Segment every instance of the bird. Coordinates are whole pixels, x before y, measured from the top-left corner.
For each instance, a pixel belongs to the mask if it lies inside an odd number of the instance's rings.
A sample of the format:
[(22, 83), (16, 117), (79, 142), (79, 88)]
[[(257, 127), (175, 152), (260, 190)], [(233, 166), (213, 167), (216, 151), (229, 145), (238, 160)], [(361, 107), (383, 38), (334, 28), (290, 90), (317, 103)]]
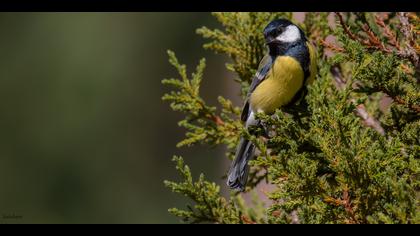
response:
[[(302, 29), (287, 19), (275, 19), (264, 28), (263, 33), (268, 51), (261, 61), (256, 73), (251, 82), (242, 110), (241, 119), (246, 129), (250, 129), (253, 126), (262, 126), (261, 121), (256, 118), (255, 114), (260, 113), (271, 115), (279, 108), (295, 104), (298, 101), (306, 94), (306, 87), (314, 81), (317, 71), (317, 61), (316, 51), (313, 45), (307, 39)], [(227, 185), (231, 188), (241, 192), (245, 190), (249, 172), (248, 161), (252, 159), (255, 155), (256, 147), (251, 141), (241, 136), (236, 150), (235, 157), (231, 164), (227, 178)]]

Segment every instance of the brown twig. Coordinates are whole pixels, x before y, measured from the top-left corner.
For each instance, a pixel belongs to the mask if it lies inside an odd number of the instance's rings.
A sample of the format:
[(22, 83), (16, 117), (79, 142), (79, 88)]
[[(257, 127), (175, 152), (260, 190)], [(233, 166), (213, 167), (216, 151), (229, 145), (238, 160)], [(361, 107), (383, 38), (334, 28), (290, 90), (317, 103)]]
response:
[(222, 117), (212, 114), (212, 113), (206, 106), (204, 102), (201, 99), (197, 101), (200, 106), (202, 107), (203, 113), (204, 113), (206, 118), (210, 119), (212, 121), (217, 125), (224, 125), (224, 121), (220, 118)]
[(412, 74), (413, 76), (414, 72), (413, 69), (412, 69), (405, 64), (400, 64), (401, 68), (404, 72), (404, 73), (408, 74)]
[(354, 40), (358, 40), (358, 39), (355, 34), (352, 33), (349, 29), (345, 23), (343, 19), (343, 17), (340, 12), (335, 12), (335, 13), (338, 17), (341, 25), (346, 33), (350, 38)]
[(365, 34), (366, 32), (367, 38), (363, 38), (358, 35), (351, 32), (349, 28), (344, 21), (341, 13), (335, 12), (344, 31), (350, 38), (359, 42), (368, 48), (372, 48), (380, 50), (386, 53), (391, 53), (395, 52), (399, 57), (404, 58), (409, 60), (413, 63), (416, 68), (416, 71), (420, 71), (420, 60), (419, 56), (420, 50), (420, 46), (416, 44), (416, 33), (415, 33), (412, 25), (409, 21), (409, 15), (412, 19), (413, 17), (407, 13), (398, 13), (399, 20), (401, 25), (400, 29), (404, 36), (406, 40), (406, 46), (404, 50), (398, 41), (396, 36), (388, 26), (384, 23), (384, 19), (376, 15), (376, 23), (383, 29), (385, 37), (388, 39), (388, 45), (396, 48), (396, 50), (393, 50), (385, 45), (379, 38), (372, 30), (368, 24), (362, 25), (362, 29)]
[(398, 15), (400, 23), (400, 29), (406, 40), (405, 47), (406, 45), (405, 50), (400, 50), (399, 55), (410, 60), (415, 66), (417, 71), (419, 70), (420, 64), (420, 60), (419, 55), (420, 49), (419, 45), (416, 44), (416, 35), (417, 35), (414, 31), (412, 24), (410, 24), (409, 19), (409, 14), (405, 12), (400, 12), (402, 13), (398, 13)]
[(401, 48), (397, 39), (397, 37), (391, 29), (386, 25), (384, 21), (385, 19), (382, 17), (378, 15), (375, 15), (375, 21), (383, 30), (385, 37), (388, 39), (388, 43), (393, 46), (398, 50), (401, 50)]
[(420, 113), (420, 105), (412, 104), (408, 104), (405, 100), (398, 96), (394, 96), (396, 97), (391, 97), (395, 102), (399, 104), (408, 106), (410, 109), (416, 111), (418, 113)]
[(344, 52), (345, 50), (345, 49), (333, 44), (329, 43), (322, 39), (321, 38), (320, 42), (323, 46), (333, 51), (338, 52)]
[(374, 118), (375, 117), (370, 116), (365, 107), (363, 104), (361, 104), (357, 106), (355, 111), (358, 116), (362, 118), (365, 125), (374, 129), (382, 135), (385, 135), (385, 132), (383, 128), (380, 124), (379, 121)]
[(351, 205), (351, 200), (349, 194), (348, 189), (345, 189), (343, 192), (343, 199), (342, 203), (347, 213), (348, 213), (351, 218), (353, 222), (351, 223), (358, 223), (358, 219), (357, 221), (355, 214)]
[[(413, 32), (413, 28), (409, 21), (409, 17), (408, 13), (404, 12), (399, 12), (398, 15), (400, 23), (401, 28), (400, 29), (404, 36), (407, 41), (409, 42), (411, 46), (414, 45), (415, 42), (414, 37), (415, 39), (415, 34), (411, 33)], [(414, 20), (416, 20), (416, 18), (411, 18)]]
[(246, 224), (255, 224), (257, 223), (253, 221), (246, 216), (244, 215), (241, 216), (242, 221)]
[(387, 89), (383, 87), (380, 87), (377, 89), (383, 92), (389, 96), (395, 102), (401, 105), (403, 105), (414, 111), (418, 113), (420, 113), (420, 105), (415, 104), (411, 104), (404, 100), (404, 99), (397, 95), (391, 95), (391, 94)]
[(392, 53), (392, 50), (386, 47), (382, 41), (376, 36), (368, 24), (364, 24), (362, 25), (362, 29), (367, 35), (368, 37), (369, 38), (362, 41), (361, 42), (366, 46), (370, 48), (375, 48), (387, 53)]
[(336, 199), (332, 197), (326, 196), (328, 197), (324, 197), (324, 202), (325, 202), (332, 205), (339, 206), (343, 205), (342, 200), (340, 199)]
[(344, 208), (347, 213), (350, 217), (351, 221), (350, 219), (349, 223), (360, 223), (357, 219), (352, 206), (351, 201), (348, 190), (344, 188), (342, 198), (337, 199), (329, 196), (324, 197), (324, 202), (338, 207), (340, 206)]
[(352, 39), (361, 43), (365, 46), (369, 48), (374, 48), (382, 50), (388, 53), (391, 52), (390, 50), (385, 47), (379, 39), (373, 32), (367, 24), (362, 25), (362, 30), (367, 34), (368, 38), (364, 39), (355, 34), (351, 32), (349, 28), (346, 24), (343, 19), (343, 17), (340, 12), (335, 12), (339, 19), (339, 21), (346, 34)]
[(390, 13), (388, 12), (385, 13), (384, 12), (381, 18), (384, 22), (385, 21), (389, 19)]
[[(416, 42), (416, 38), (417, 34), (413, 31), (414, 26), (409, 22), (409, 17), (416, 22), (418, 21), (417, 16), (413, 16), (407, 13), (398, 13), (400, 24), (400, 29), (405, 39), (405, 48), (401, 47), (395, 34), (384, 22), (383, 18), (376, 16), (376, 24), (383, 29), (384, 34), (388, 41), (387, 45), (383, 42), (380, 39), (373, 31), (369, 25), (365, 23), (361, 27), (363, 31), (367, 36), (367, 38), (362, 38), (358, 35), (352, 33), (344, 22), (343, 17), (339, 12), (334, 13), (338, 16), (340, 23), (347, 35), (354, 40), (356, 40), (368, 48), (374, 48), (386, 53), (391, 53), (395, 52), (400, 58), (406, 59), (412, 62), (417, 73), (420, 73), (420, 59), (419, 55), (420, 51), (420, 47)], [(420, 105), (407, 103), (405, 100), (398, 96), (389, 96), (393, 98), (396, 103), (401, 104), (418, 113), (420, 113)], [(370, 126), (374, 127), (376, 122), (373, 122), (369, 119), (364, 121)], [(359, 116), (367, 117), (364, 113), (364, 109), (358, 111)], [(382, 91), (389, 95), (386, 89), (379, 89)], [(386, 45), (396, 48), (394, 50)]]
[(281, 215), (281, 211), (280, 210), (277, 210), (273, 211), (271, 215), (275, 217), (279, 217)]
[(224, 125), (224, 121), (218, 116), (213, 115), (211, 119), (217, 124), (215, 125)]

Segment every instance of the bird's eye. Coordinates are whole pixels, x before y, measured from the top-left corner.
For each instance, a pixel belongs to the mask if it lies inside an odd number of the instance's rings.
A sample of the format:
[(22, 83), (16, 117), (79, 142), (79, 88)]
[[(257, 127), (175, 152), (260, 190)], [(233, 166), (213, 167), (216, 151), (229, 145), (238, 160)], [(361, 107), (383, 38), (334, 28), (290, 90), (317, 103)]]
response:
[(279, 34), (283, 33), (284, 29), (283, 27), (279, 26), (277, 29), (277, 33)]

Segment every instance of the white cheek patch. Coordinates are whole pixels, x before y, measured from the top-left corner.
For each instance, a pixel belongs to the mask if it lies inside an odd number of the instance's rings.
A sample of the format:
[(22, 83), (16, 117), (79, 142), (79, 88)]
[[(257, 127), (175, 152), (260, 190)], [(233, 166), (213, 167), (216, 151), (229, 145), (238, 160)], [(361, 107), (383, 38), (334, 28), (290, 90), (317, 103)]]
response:
[(288, 42), (286, 43), (294, 42), (300, 39), (301, 39), (300, 32), (298, 28), (294, 25), (290, 25), (286, 27), (285, 31), (275, 39), (281, 42)]

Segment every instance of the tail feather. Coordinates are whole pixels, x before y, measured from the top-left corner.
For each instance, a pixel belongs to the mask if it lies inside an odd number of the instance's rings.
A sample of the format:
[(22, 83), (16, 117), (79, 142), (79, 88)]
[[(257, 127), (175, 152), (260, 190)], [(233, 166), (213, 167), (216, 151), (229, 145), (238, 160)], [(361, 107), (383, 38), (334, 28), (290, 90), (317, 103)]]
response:
[(244, 191), (247, 182), (249, 171), (248, 161), (254, 156), (255, 146), (251, 141), (247, 140), (242, 137), (239, 144), (234, 161), (233, 161), (229, 172), (227, 184), (230, 188), (239, 190), (240, 191)]

